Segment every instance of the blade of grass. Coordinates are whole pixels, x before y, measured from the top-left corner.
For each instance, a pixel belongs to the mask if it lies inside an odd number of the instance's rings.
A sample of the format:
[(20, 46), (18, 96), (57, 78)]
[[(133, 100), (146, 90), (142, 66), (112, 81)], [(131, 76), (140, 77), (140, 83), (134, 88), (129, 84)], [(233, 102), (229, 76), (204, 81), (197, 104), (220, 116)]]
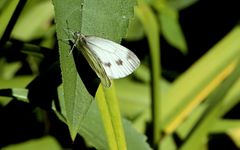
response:
[(178, 20), (179, 20), (178, 11), (169, 6), (167, 2), (163, 1), (155, 0), (152, 5), (156, 10), (158, 12), (158, 16), (161, 26), (161, 32), (164, 37), (171, 45), (175, 47), (179, 50), (184, 54), (188, 53), (187, 52), (187, 46), (180, 24)]
[(111, 117), (113, 128), (115, 135), (119, 150), (126, 150), (127, 148), (124, 132), (123, 126), (122, 125), (122, 121), (120, 112), (119, 103), (116, 95), (116, 91), (115, 87), (114, 82), (111, 83), (113, 83), (111, 88), (107, 89), (105, 88), (103, 89), (105, 96), (109, 112)]
[[(183, 139), (187, 136), (202, 114), (205, 110), (207, 106), (207, 104), (205, 103), (201, 103), (201, 105), (197, 106), (191, 113), (183, 123), (177, 128), (177, 132), (181, 139)], [(239, 102), (240, 96), (239, 90), (240, 88), (240, 79), (238, 79), (238, 80), (229, 91), (225, 98), (224, 99), (225, 106), (222, 108), (221, 115), (222, 116), (228, 112)], [(228, 67), (224, 70), (230, 73), (227, 74), (229, 75), (234, 69), (234, 64), (230, 64), (229, 67)], [(216, 124), (213, 128), (216, 126), (218, 126), (217, 123), (213, 123)], [(229, 72), (230, 70), (231, 72)], [(217, 128), (219, 127), (215, 127)]]
[(149, 7), (149, 6), (143, 3), (141, 3), (136, 7), (135, 12), (137, 16), (140, 20), (143, 26), (148, 39), (149, 47), (150, 45), (151, 71), (151, 82), (152, 108), (152, 120), (153, 128), (152, 133), (153, 143), (154, 147), (157, 147), (158, 143), (159, 143), (161, 130), (160, 131), (160, 126), (159, 124), (161, 119), (160, 118), (161, 114), (160, 109), (161, 111), (160, 96), (160, 71), (161, 73), (160, 66), (160, 50), (159, 35), (159, 31), (157, 21), (157, 19), (152, 11)]
[(107, 101), (105, 97), (105, 96), (102, 85), (100, 85), (97, 92), (96, 96), (97, 102), (101, 117), (103, 121), (104, 129), (105, 127), (105, 132), (107, 137), (108, 143), (110, 149), (117, 150), (118, 148), (117, 140), (114, 132), (114, 128), (112, 123), (112, 119), (108, 108), (112, 106), (108, 106)]
[[(3, 34), (0, 40), (0, 46), (6, 45), (5, 44), (10, 37), (12, 31), (15, 24), (16, 24), (17, 20), (27, 1), (25, 0), (21, 0), (23, 1), (18, 1), (18, 3), (12, 15), (10, 20), (9, 21)], [(15, 4), (14, 2), (16, 2), (15, 0), (12, 4), (14, 4), (9, 6), (11, 6), (10, 9), (14, 9), (12, 8), (16, 5)]]
[[(222, 40), (218, 43), (207, 53), (198, 61), (186, 72), (179, 78), (173, 84), (166, 96), (167, 101), (171, 105), (168, 105), (167, 109), (163, 109), (163, 116), (166, 118), (163, 118), (164, 121), (162, 125), (165, 127), (165, 132), (169, 134), (173, 132), (192, 110), (208, 96), (204, 90), (208, 89), (209, 94), (227, 75), (227, 73), (218, 79), (220, 81), (216, 82), (213, 80), (220, 75), (229, 66), (239, 53), (240, 45), (238, 37), (240, 36), (240, 27), (237, 26)], [(189, 107), (187, 112), (182, 113), (187, 107)]]
[(100, 113), (102, 117), (105, 130), (109, 144), (110, 149), (116, 149), (123, 150), (127, 149), (126, 141), (125, 139), (124, 130), (122, 124), (121, 116), (119, 106), (118, 100), (116, 96), (114, 85), (114, 83), (110, 89), (102, 88), (101, 84), (100, 86), (97, 93), (97, 97), (99, 109), (101, 113)]
[(6, 29), (7, 26), (10, 19), (11, 19), (12, 15), (14, 12), (15, 8), (16, 8), (19, 1), (20, 0), (11, 0), (13, 1), (8, 1), (8, 3), (6, 3), (5, 2), (4, 7), (1, 7), (0, 20), (1, 20), (0, 29), (0, 36), (1, 38), (3, 34)]
[[(192, 110), (192, 109), (205, 99), (218, 85), (222, 83), (222, 81), (228, 77), (232, 72), (234, 69), (236, 61), (235, 63), (234, 61), (229, 65), (221, 72), (201, 91), (196, 96), (188, 105), (188, 106), (184, 108), (184, 109), (172, 123), (172, 125), (176, 126), (175, 125), (182, 121)], [(168, 126), (168, 127), (167, 129), (168, 129), (174, 126), (172, 126)], [(194, 109), (194, 111), (199, 111), (196, 109)], [(197, 116), (196, 120), (198, 118)], [(187, 129), (190, 130), (190, 128)], [(205, 107), (204, 109), (206, 109)]]
[(222, 108), (224, 108), (224, 98), (232, 85), (237, 81), (240, 75), (240, 70), (239, 66), (240, 66), (239, 60), (235, 65), (235, 69), (231, 75), (211, 94), (207, 100), (208, 104), (209, 104), (201, 118), (199, 120), (195, 127), (194, 127), (192, 132), (186, 140), (186, 142), (182, 145), (180, 149), (182, 150), (186, 150), (195, 149), (201, 145), (199, 144), (205, 144), (201, 142), (203, 142), (203, 138), (206, 138), (206, 136), (209, 130), (213, 124), (221, 115)]

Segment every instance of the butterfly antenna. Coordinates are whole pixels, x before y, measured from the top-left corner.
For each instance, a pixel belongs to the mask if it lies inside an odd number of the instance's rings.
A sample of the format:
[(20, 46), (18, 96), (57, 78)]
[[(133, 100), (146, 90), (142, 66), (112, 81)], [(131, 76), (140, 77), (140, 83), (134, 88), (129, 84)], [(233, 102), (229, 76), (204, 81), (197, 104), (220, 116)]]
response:
[(74, 47), (76, 47), (76, 43), (75, 42), (71, 49), (69, 53), (69, 55), (71, 55), (73, 51)]
[(73, 50), (77, 45), (77, 44), (79, 41), (79, 39), (78, 39), (74, 41), (73, 39), (74, 43), (69, 53), (69, 55), (71, 55), (73, 51)]
[(69, 55), (71, 55), (73, 51), (74, 47), (75, 48), (78, 41), (78, 40), (75, 41), (74, 39), (69, 37), (69, 35), (72, 35), (73, 37), (74, 33), (74, 32), (70, 30), (68, 22), (68, 20), (66, 20), (67, 27), (68, 28), (63, 30), (67, 33), (69, 39), (66, 40), (69, 40), (74, 43), (69, 53)]

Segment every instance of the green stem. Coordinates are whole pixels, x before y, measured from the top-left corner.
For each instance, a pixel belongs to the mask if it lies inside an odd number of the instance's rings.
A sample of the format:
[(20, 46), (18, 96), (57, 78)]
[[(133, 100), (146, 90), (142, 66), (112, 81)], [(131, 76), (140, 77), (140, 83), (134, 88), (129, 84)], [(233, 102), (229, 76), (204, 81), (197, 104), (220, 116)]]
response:
[(142, 3), (141, 2), (135, 10), (136, 14), (140, 20), (143, 25), (146, 35), (147, 36), (150, 48), (150, 53), (151, 63), (150, 61), (151, 67), (151, 84), (152, 104), (152, 135), (153, 141), (152, 139), (152, 144), (155, 149), (157, 149), (160, 138), (161, 129), (160, 128), (160, 118), (161, 114), (160, 109), (161, 111), (160, 98), (160, 54), (159, 31), (158, 26), (157, 19), (151, 9), (146, 4)]
[(100, 110), (107, 137), (110, 149), (113, 150), (126, 150), (127, 148), (126, 142), (125, 139), (124, 130), (122, 124), (121, 116), (120, 112), (119, 105), (116, 95), (114, 85), (113, 83), (111, 88), (102, 88), (101, 84), (100, 86), (97, 93), (98, 106)]
[(100, 85), (97, 92), (96, 97), (98, 106), (103, 123), (105, 130), (109, 146), (109, 149), (113, 149), (113, 150), (117, 149), (117, 145), (115, 135), (114, 133), (112, 124), (111, 119), (108, 108), (107, 104), (103, 90), (102, 86)]
[(119, 103), (116, 95), (114, 83), (112, 81), (112, 87), (110, 88), (104, 88), (105, 97), (107, 102), (108, 107), (110, 115), (111, 115), (112, 123), (115, 135), (119, 150), (126, 150), (127, 148), (127, 146), (125, 138), (124, 129), (122, 123), (121, 115), (119, 105)]

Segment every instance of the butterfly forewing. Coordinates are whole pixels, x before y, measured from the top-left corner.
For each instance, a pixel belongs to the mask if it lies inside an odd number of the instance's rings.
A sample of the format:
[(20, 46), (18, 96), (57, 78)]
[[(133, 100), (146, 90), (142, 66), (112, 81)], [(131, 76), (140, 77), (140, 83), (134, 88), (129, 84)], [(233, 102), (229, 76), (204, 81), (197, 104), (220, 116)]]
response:
[[(99, 58), (98, 57), (92, 50), (90, 50), (86, 42), (85, 36), (77, 32), (74, 35), (75, 39), (74, 43), (75, 47), (77, 47), (78, 50), (81, 51), (81, 52), (89, 64), (90, 66), (101, 80), (102, 83), (104, 87), (109, 87), (111, 86), (111, 82), (107, 75), (107, 74), (104, 69)], [(76, 43), (77, 42), (79, 43)]]
[(139, 66), (140, 62), (136, 55), (132, 52), (126, 48), (116, 43), (109, 40), (93, 36), (87, 36), (86, 39), (87, 45), (92, 52), (96, 54), (96, 55), (100, 60), (103, 67), (107, 75), (110, 79), (116, 79), (124, 77), (130, 74)]
[(126, 48), (116, 43), (109, 40), (93, 36), (85, 36), (79, 32), (75, 32), (73, 35), (73, 39), (74, 44), (72, 50), (71, 48), (71, 52), (75, 46), (79, 50), (80, 50), (88, 62), (91, 67), (95, 72), (100, 79), (104, 87), (110, 87), (111, 83), (110, 79), (116, 79), (124, 77), (132, 73), (140, 64), (140, 62), (136, 55), (132, 52)]

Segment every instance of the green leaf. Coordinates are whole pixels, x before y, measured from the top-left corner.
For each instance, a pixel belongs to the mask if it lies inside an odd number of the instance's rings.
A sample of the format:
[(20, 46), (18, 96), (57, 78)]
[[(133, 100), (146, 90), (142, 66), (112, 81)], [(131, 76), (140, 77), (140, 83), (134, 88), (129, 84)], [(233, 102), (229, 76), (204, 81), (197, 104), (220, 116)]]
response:
[(81, 121), (85, 114), (88, 109), (89, 105), (93, 98), (87, 91), (77, 72), (72, 55), (69, 56), (69, 50), (72, 48), (62, 40), (69, 39), (69, 35), (63, 29), (68, 29), (74, 32), (79, 31), (87, 35), (93, 35), (102, 37), (113, 40), (113, 41), (120, 42), (121, 38), (125, 36), (128, 24), (128, 21), (131, 16), (133, 16), (133, 7), (136, 1), (132, 0), (119, 0), (111, 1), (113, 0), (94, 1), (70, 0), (68, 1), (54, 0), (55, 16), (57, 35), (59, 40), (60, 54), (60, 61), (62, 73), (65, 105), (67, 122), (73, 139), (77, 132), (80, 127)]
[(169, 135), (167, 136), (162, 140), (161, 141), (160, 145), (159, 150), (163, 150), (161, 149), (166, 150), (177, 150), (177, 146), (175, 142), (173, 137)]
[(218, 119), (210, 129), (210, 132), (213, 133), (226, 133), (230, 131), (235, 129), (239, 129), (240, 125), (240, 121), (237, 119)]
[(199, 1), (200, 0), (168, 0), (167, 3), (172, 7), (178, 9), (178, 10), (183, 9), (190, 6), (191, 5)]
[(194, 110), (191, 114), (191, 115), (187, 117), (187, 118), (182, 124), (178, 126), (177, 131), (178, 134), (181, 139), (183, 139), (187, 137), (192, 130), (194, 126), (198, 121), (199, 119), (203, 114), (206, 109), (207, 105), (207, 104), (204, 103), (202, 104), (196, 108)]
[(7, 80), (12, 79), (17, 71), (22, 67), (22, 63), (19, 61), (12, 62), (8, 63), (7, 62), (5, 59), (0, 59), (0, 77)]
[(16, 7), (19, 2), (18, 0), (12, 0), (10, 1), (0, 1), (2, 2), (0, 8), (1, 6), (0, 11), (1, 11), (0, 16), (1, 23), (0, 24), (0, 36), (1, 38), (7, 26), (9, 21), (11, 18), (14, 11)]
[(85, 1), (83, 8), (82, 21), (81, 19), (82, 24), (82, 28), (81, 31), (86, 34), (89, 35), (94, 35), (107, 38), (117, 42), (120, 42), (122, 38), (126, 36), (127, 29), (129, 21), (129, 19), (133, 17), (134, 10), (133, 8), (135, 4), (135, 0), (117, 0), (113, 1), (111, 0), (95, 1), (91, 0), (89, 1)]
[(138, 40), (142, 39), (144, 36), (144, 31), (140, 21), (139, 20), (135, 15), (133, 18), (133, 19), (130, 20), (129, 27), (127, 33), (127, 40), (135, 41)]
[(50, 25), (50, 20), (53, 18), (54, 14), (52, 4), (47, 0), (37, 1), (39, 0), (33, 0), (28, 2), (23, 10), (14, 28), (12, 35), (13, 36), (22, 40), (30, 40), (34, 38), (40, 37), (46, 33), (46, 31), (51, 24)]
[(0, 78), (0, 84), (1, 82), (0, 87), (1, 88), (7, 88), (11, 87), (18, 88), (23, 88), (27, 86), (32, 79), (33, 81), (34, 76), (18, 76), (16, 77), (15, 77), (10, 80), (5, 80)]
[(240, 122), (239, 119), (218, 119), (220, 120), (216, 121), (212, 127), (210, 132), (213, 133), (225, 133), (230, 137), (231, 137), (232, 140), (238, 148), (240, 148), (239, 133), (240, 129), (239, 131)]
[[(92, 97), (88, 92), (83, 84), (83, 83), (78, 75), (74, 62), (71, 56), (67, 56), (70, 48), (68, 45), (61, 41), (59, 41), (60, 53), (60, 61), (62, 73), (63, 84), (64, 100), (59, 102), (65, 103), (59, 105), (63, 106), (64, 105), (65, 110), (62, 111), (66, 114), (65, 118), (71, 134), (72, 139), (74, 139), (80, 127), (81, 122), (83, 119), (93, 98)], [(58, 39), (67, 39), (67, 35), (64, 35), (64, 31), (62, 31), (65, 27), (66, 20), (69, 15), (69, 11), (71, 7), (77, 6), (81, 6), (81, 1), (67, 1), (69, 2), (55, 0), (54, 2), (55, 14), (56, 25), (58, 33)]]
[(183, 53), (185, 54), (187, 52), (187, 48), (185, 39), (180, 26), (178, 19), (178, 13), (176, 10), (169, 8), (171, 7), (166, 6), (161, 8), (159, 16), (161, 26), (161, 30), (163, 35), (170, 44), (178, 49)]
[(27, 89), (13, 88), (11, 89), (0, 89), (0, 96), (14, 97), (15, 98), (19, 99), (23, 101), (28, 102), (28, 91)]
[(2, 148), (5, 150), (34, 150), (32, 149), (37, 150), (58, 150), (62, 149), (60, 145), (55, 138), (48, 136), (41, 138), (27, 141), (22, 143), (12, 145)]
[(28, 91), (29, 90), (20, 88), (16, 88), (8, 89), (10, 88), (6, 88), (4, 89), (0, 89), (0, 103), (2, 106), (7, 105), (10, 101), (14, 100), (12, 99), (14, 98), (21, 101), (29, 103), (28, 96)]

